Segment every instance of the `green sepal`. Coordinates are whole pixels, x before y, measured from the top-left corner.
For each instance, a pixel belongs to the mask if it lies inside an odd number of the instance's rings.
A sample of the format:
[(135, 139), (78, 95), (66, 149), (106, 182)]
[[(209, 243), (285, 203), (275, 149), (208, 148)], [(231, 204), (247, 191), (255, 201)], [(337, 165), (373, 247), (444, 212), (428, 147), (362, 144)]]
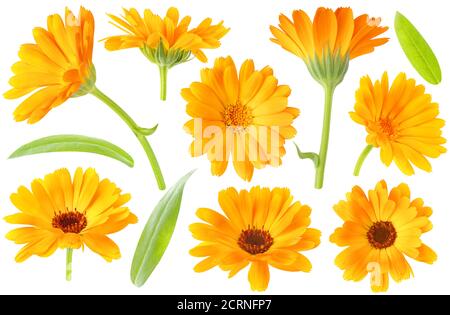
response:
[(141, 52), (153, 63), (157, 64), (159, 66), (164, 66), (170, 69), (171, 68), (176, 65), (189, 61), (191, 56), (191, 52), (186, 50), (178, 49), (171, 49), (167, 50), (161, 41), (156, 48), (152, 48), (147, 45), (145, 45), (141, 48)]
[(80, 87), (71, 97), (74, 98), (86, 95), (90, 93), (93, 89), (95, 87), (96, 81), (96, 70), (94, 65), (92, 65), (89, 71), (89, 74), (86, 80)]
[(333, 86), (335, 87), (340, 84), (343, 80), (348, 69), (350, 59), (349, 55), (341, 56), (340, 52), (333, 54), (330, 51), (326, 52), (324, 51), (321, 58), (316, 55), (314, 58), (309, 60), (306, 64), (309, 71), (313, 78), (323, 86)]

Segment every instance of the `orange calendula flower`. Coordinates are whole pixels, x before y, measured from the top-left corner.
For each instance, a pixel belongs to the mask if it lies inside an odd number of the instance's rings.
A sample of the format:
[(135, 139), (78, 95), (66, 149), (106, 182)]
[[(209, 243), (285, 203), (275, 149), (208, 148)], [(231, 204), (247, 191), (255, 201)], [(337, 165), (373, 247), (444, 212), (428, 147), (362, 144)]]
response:
[(433, 102), (430, 95), (425, 93), (424, 85), (417, 85), (414, 79), (407, 79), (405, 73), (399, 73), (390, 88), (388, 75), (385, 71), (381, 80), (373, 81), (367, 76), (362, 78), (356, 96), (355, 111), (350, 113), (351, 118), (359, 124), (364, 125), (368, 134), (366, 140), (368, 145), (361, 155), (355, 168), (355, 175), (358, 175), (365, 158), (373, 147), (380, 147), (380, 159), (387, 167), (394, 161), (401, 171), (407, 175), (415, 174), (411, 164), (430, 173), (432, 167), (426, 157), (437, 158), (447, 150), (441, 145), (446, 143), (441, 130), (445, 124), (444, 120), (437, 118), (439, 111), (438, 104)]
[(304, 11), (300, 10), (293, 11), (291, 20), (282, 13), (279, 18), (279, 28), (272, 26), (270, 28), (274, 38), (270, 39), (303, 60), (314, 79), (324, 87), (325, 100), (323, 124), (320, 150), (318, 154), (312, 153), (302, 154), (298, 149), (300, 158), (308, 158), (313, 161), (316, 169), (315, 187), (319, 189), (323, 187), (326, 162), (329, 142), (333, 95), (336, 88), (343, 80), (348, 69), (350, 60), (373, 51), (375, 47), (382, 45), (387, 42), (388, 38), (377, 38), (389, 28), (379, 26), (381, 18), (369, 18), (366, 14), (354, 18), (352, 8), (339, 8), (335, 11), (320, 6), (317, 10), (313, 22)]
[(18, 54), (22, 60), (12, 66), (14, 74), (9, 83), (14, 87), (3, 96), (8, 99), (16, 99), (33, 92), (35, 92), (18, 106), (14, 113), (15, 119), (21, 121), (28, 119), (28, 123), (35, 123), (39, 121), (52, 109), (60, 105), (71, 97), (77, 97), (91, 94), (100, 100), (114, 111), (127, 125), (139, 141), (145, 152), (152, 167), (158, 186), (161, 190), (165, 189), (165, 182), (157, 159), (146, 137), (152, 134), (156, 130), (152, 128), (144, 128), (140, 126), (116, 103), (96, 86), (96, 72), (92, 60), (94, 37), (94, 18), (91, 12), (81, 6), (78, 19), (70, 10), (66, 9), (65, 22), (58, 14), (50, 15), (47, 20), (48, 30), (39, 27), (34, 29), (33, 33), (36, 44), (23, 44)]
[(69, 98), (86, 94), (95, 82), (95, 69), (92, 63), (92, 56), (94, 36), (94, 19), (91, 12), (81, 7), (78, 19), (70, 10), (66, 9), (65, 21), (57, 14), (48, 16), (47, 29), (38, 27), (33, 30), (35, 43), (22, 45), (19, 52), (20, 61), (14, 64), (12, 68), (14, 75), (9, 82), (14, 87), (3, 95), (8, 99), (14, 99), (22, 97), (30, 93), (35, 92), (21, 103), (14, 112), (14, 116), (17, 121), (28, 120), (29, 123), (34, 123), (39, 121), (52, 109), (63, 103)]
[(176, 8), (172, 7), (168, 9), (165, 18), (155, 14), (149, 9), (144, 10), (144, 14), (140, 15), (136, 9), (124, 9), (124, 13), (123, 17), (118, 17), (110, 14), (109, 16), (112, 20), (112, 24), (126, 33), (126, 34), (106, 38), (105, 45), (106, 49), (112, 51), (130, 48), (139, 48), (148, 59), (159, 66), (161, 78), (161, 99), (165, 100), (166, 96), (167, 73), (169, 69), (176, 65), (186, 62), (190, 60), (191, 54), (201, 61), (206, 62), (207, 58), (202, 49), (212, 49), (217, 48), (221, 45), (220, 40), (229, 30), (223, 26), (223, 22), (216, 24), (212, 24), (212, 18), (205, 18), (196, 28), (189, 29), (191, 17), (187, 16), (180, 19), (179, 13)]
[(17, 244), (25, 244), (16, 257), (16, 262), (22, 262), (34, 255), (45, 257), (52, 255), (58, 248), (67, 250), (67, 281), (71, 278), (71, 265), (73, 249), (84, 248), (84, 244), (109, 262), (121, 257), (119, 248), (107, 235), (120, 231), (130, 224), (137, 223), (137, 218), (125, 205), (130, 199), (130, 194), (122, 194), (121, 189), (107, 179), (101, 180), (94, 169), (89, 168), (85, 172), (78, 167), (72, 180), (68, 169), (60, 169), (46, 176), (42, 179), (37, 179), (32, 182), (31, 189), (21, 186), (16, 193), (11, 195), (11, 201), (20, 212), (6, 217), (5, 222), (27, 226), (12, 230), (5, 236)]
[(256, 71), (252, 60), (245, 61), (238, 72), (234, 62), (231, 57), (217, 59), (213, 68), (203, 69), (201, 73), (201, 82), (193, 82), (190, 87), (182, 90), (182, 96), (187, 102), (186, 111), (193, 118), (185, 124), (185, 130), (195, 138), (191, 146), (190, 153), (195, 157), (206, 154), (211, 163), (211, 171), (213, 175), (221, 176), (226, 169), (231, 155), (235, 170), (242, 179), (250, 181), (253, 175), (254, 168), (262, 168), (268, 165), (277, 166), (281, 164), (281, 159), (285, 152), (284, 144), (286, 139), (291, 139), (296, 135), (296, 131), (292, 124), (294, 120), (299, 114), (299, 110), (288, 106), (288, 97), (292, 91), (285, 85), (279, 85), (270, 66)]
[(386, 31), (389, 27), (380, 27), (381, 18), (370, 18), (365, 14), (354, 18), (352, 8), (339, 8), (335, 11), (320, 6), (317, 10), (313, 22), (304, 11), (300, 10), (293, 11), (291, 20), (282, 13), (279, 18), (279, 28), (273, 26), (269, 27), (274, 37), (271, 40), (290, 52), (303, 59), (314, 78), (320, 82), (331, 80), (342, 81), (348, 66), (349, 60), (373, 51), (375, 47), (382, 45), (387, 42), (388, 38), (375, 38)]
[(360, 187), (356, 186), (347, 195), (347, 200), (341, 201), (334, 206), (334, 210), (345, 222), (342, 227), (336, 229), (330, 237), (330, 241), (336, 244), (347, 248), (337, 256), (335, 262), (338, 267), (344, 271), (344, 280), (361, 281), (370, 271), (371, 275), (371, 287), (374, 292), (380, 292), (387, 291), (389, 283), (389, 275), (397, 282), (410, 278), (413, 274), (411, 267), (406, 259), (405, 255), (415, 260), (431, 264), (437, 259), (435, 252), (421, 241), (421, 236), (432, 229), (432, 225), (429, 219), (432, 213), (432, 209), (424, 205), (423, 200), (419, 198), (411, 200), (409, 188), (405, 183), (394, 188), (389, 192), (385, 181), (380, 181), (373, 190), (369, 190), (368, 197)]
[(198, 209), (197, 216), (207, 223), (195, 223), (189, 226), (194, 238), (203, 241), (189, 252), (194, 257), (204, 257), (204, 259), (193, 268), (197, 272), (204, 272), (216, 266), (229, 273), (230, 278), (250, 264), (248, 277), (252, 290), (263, 291), (267, 289), (270, 277), (269, 266), (286, 271), (298, 271), (309, 272), (312, 266), (309, 260), (299, 252), (309, 250), (319, 246), (321, 231), (309, 228), (311, 208), (298, 202), (293, 202), (293, 197), (288, 189), (278, 188), (271, 190), (267, 188), (253, 187), (250, 191), (244, 190), (239, 192), (232, 188), (219, 192), (219, 202), (225, 216), (213, 210), (205, 208)]

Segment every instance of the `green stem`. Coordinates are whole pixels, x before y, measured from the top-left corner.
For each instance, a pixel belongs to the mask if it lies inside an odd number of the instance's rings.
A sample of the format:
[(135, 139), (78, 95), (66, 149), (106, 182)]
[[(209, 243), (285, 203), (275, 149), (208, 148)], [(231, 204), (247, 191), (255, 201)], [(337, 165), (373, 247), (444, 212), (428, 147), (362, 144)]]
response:
[(139, 141), (143, 148), (146, 154), (154, 173), (158, 186), (160, 190), (164, 190), (166, 187), (164, 179), (158, 162), (154, 152), (151, 147), (150, 144), (145, 136), (139, 132), (140, 127), (136, 123), (121, 107), (96, 87), (94, 87), (90, 93), (96, 97), (104, 103), (114, 111), (128, 126), (133, 132)]
[(66, 253), (66, 279), (67, 281), (71, 281), (72, 277), (72, 263), (73, 249), (71, 248), (67, 248)]
[(323, 125), (320, 150), (319, 155), (319, 162), (316, 168), (315, 188), (320, 189), (323, 187), (324, 176), (325, 170), (328, 147), (329, 139), (331, 118), (332, 106), (332, 102), (334, 91), (336, 86), (332, 84), (327, 84), (329, 85), (324, 85), (325, 99), (324, 110)]
[(371, 145), (367, 145), (361, 153), (358, 159), (354, 169), (353, 175), (355, 176), (359, 176), (360, 171), (363, 164), (365, 160), (373, 148), (373, 146)]
[(166, 100), (167, 90), (167, 83), (168, 67), (165, 65), (159, 65), (160, 79), (160, 99), (164, 101)]

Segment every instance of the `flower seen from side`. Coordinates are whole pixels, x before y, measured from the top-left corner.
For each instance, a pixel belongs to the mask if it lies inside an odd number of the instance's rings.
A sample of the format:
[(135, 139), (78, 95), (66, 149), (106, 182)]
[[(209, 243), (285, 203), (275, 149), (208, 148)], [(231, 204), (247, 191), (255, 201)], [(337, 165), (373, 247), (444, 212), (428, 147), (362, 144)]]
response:
[(158, 66), (160, 71), (161, 85), (161, 99), (166, 100), (167, 78), (168, 70), (177, 65), (189, 61), (192, 55), (202, 62), (206, 62), (207, 58), (203, 50), (217, 48), (221, 45), (220, 41), (222, 37), (226, 35), (229, 29), (223, 26), (223, 22), (214, 25), (211, 18), (206, 18), (196, 27), (189, 29), (191, 21), (191, 16), (180, 17), (178, 9), (172, 7), (168, 9), (165, 17), (160, 16), (147, 9), (141, 14), (134, 8), (128, 9), (124, 9), (122, 18), (110, 13), (111, 23), (126, 34), (109, 37), (105, 39), (105, 46), (107, 50), (113, 51), (131, 48), (139, 48), (146, 58)]

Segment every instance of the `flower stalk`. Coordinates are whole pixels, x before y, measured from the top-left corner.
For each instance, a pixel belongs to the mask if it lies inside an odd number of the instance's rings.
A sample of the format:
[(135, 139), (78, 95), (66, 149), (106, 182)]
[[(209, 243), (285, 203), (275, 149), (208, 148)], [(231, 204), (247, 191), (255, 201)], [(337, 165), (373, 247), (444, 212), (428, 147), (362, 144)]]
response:
[(167, 90), (167, 83), (168, 67), (165, 65), (159, 65), (160, 79), (160, 98), (163, 102), (164, 101), (166, 100)]
[(71, 281), (72, 277), (72, 263), (73, 249), (71, 248), (67, 248), (66, 253), (66, 279), (67, 281)]
[(325, 96), (324, 111), (322, 132), (320, 149), (318, 162), (316, 166), (315, 187), (317, 189), (321, 189), (323, 186), (327, 156), (329, 140), (331, 120), (332, 107), (332, 103), (334, 91), (336, 86), (332, 84), (325, 84), (324, 87)]
[(162, 172), (155, 154), (149, 142), (146, 137), (148, 133), (143, 131), (152, 129), (147, 129), (139, 127), (135, 121), (115, 102), (101, 91), (94, 85), (89, 93), (96, 97), (100, 100), (116, 113), (128, 126), (133, 132), (136, 137), (140, 143), (146, 154), (152, 168), (157, 183), (160, 190), (164, 190), (166, 186)]
[(371, 145), (367, 145), (361, 153), (358, 159), (354, 169), (353, 175), (355, 176), (359, 176), (360, 172), (360, 171), (365, 160), (373, 148), (373, 146)]

